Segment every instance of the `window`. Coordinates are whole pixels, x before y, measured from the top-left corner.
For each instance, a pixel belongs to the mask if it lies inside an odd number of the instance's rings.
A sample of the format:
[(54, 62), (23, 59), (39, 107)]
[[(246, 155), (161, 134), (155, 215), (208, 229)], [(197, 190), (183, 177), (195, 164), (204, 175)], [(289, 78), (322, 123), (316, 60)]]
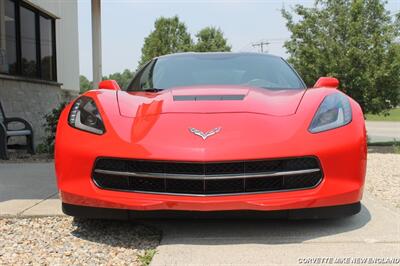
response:
[(282, 58), (263, 54), (239, 53), (218, 53), (214, 54), (200, 53), (198, 54), (185, 54), (165, 56), (159, 57), (148, 64), (137, 73), (128, 87), (127, 91), (143, 90), (151, 88), (158, 89), (166, 89), (174, 87), (191, 86), (228, 85), (258, 87), (272, 90), (291, 89), (305, 89), (304, 83), (296, 73)]
[(53, 20), (40, 16), (40, 36), (41, 70), (41, 78), (48, 80), (55, 80), (55, 68), (54, 63), (55, 59), (54, 55), (53, 28)]
[(153, 67), (155, 63), (155, 60), (151, 60), (153, 61), (148, 62), (140, 71), (138, 74), (139, 78), (135, 80), (135, 85), (133, 86), (143, 89), (149, 89), (153, 88), (153, 81), (150, 75), (152, 72)]
[(56, 81), (56, 67), (55, 44), (55, 20), (47, 15), (21, 1), (11, 0), (0, 0), (0, 73), (21, 76), (46, 80)]
[(17, 52), (16, 29), (15, 8), (15, 4), (11, 1), (5, 0), (1, 0), (0, 3), (0, 73), (16, 74), (17, 70)]
[(20, 29), (21, 47), (21, 68), (23, 76), (33, 77), (37, 77), (37, 71), (38, 67), (37, 62), (37, 49), (36, 45), (37, 43), (36, 39), (35, 20), (35, 13), (27, 8), (21, 7), (20, 10), (20, 24), (21, 31)]

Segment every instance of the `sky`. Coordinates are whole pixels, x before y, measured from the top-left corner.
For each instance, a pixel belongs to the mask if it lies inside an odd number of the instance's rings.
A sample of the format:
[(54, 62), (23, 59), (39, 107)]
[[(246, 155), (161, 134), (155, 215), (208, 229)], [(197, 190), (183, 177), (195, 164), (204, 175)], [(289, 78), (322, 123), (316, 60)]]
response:
[[(178, 15), (181, 21), (185, 23), (193, 38), (196, 33), (204, 27), (213, 26), (221, 28), (233, 51), (259, 51), (259, 47), (253, 47), (251, 44), (266, 40), (270, 43), (267, 49), (269, 53), (281, 56), (285, 58), (287, 55), (283, 44), (290, 36), (280, 11), (283, 7), (289, 9), (297, 4), (301, 4), (305, 6), (312, 6), (315, 0), (250, 0), (246, 1), (232, 0), (217, 0), (213, 1), (207, 0), (202, 1), (186, 0), (175, 1), (161, 0), (156, 1), (150, 0), (102, 0), (102, 45), (103, 75), (107, 75), (127, 69), (135, 70), (139, 60), (144, 39), (154, 28), (154, 22), (159, 16), (170, 17)], [(80, 72), (91, 80), (92, 76), (91, 5), (91, 0), (78, 0), (79, 34)], [(389, 0), (386, 7), (390, 12), (394, 13), (400, 11), (400, 0)]]

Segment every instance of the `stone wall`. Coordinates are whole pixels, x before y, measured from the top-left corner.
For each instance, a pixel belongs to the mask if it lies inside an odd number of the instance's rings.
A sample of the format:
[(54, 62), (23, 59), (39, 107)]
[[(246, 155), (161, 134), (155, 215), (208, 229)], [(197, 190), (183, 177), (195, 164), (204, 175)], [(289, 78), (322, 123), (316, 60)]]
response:
[(42, 143), (45, 133), (43, 125), (44, 121), (43, 116), (48, 113), (60, 103), (72, 99), (73, 96), (68, 92), (61, 90), (61, 84), (50, 82), (32, 81), (34, 80), (0, 76), (0, 101), (1, 101), (6, 114), (9, 117), (22, 117), (32, 124), (35, 136), (35, 146)]

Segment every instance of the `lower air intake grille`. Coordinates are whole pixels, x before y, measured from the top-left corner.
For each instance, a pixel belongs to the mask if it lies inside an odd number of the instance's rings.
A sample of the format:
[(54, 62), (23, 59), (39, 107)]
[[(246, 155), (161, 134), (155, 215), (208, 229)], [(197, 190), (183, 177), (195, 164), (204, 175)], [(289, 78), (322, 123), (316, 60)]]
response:
[(92, 177), (96, 185), (103, 189), (119, 190), (137, 192), (146, 192), (180, 194), (199, 195), (238, 194), (243, 193), (260, 192), (281, 191), (312, 188), (316, 186), (321, 182), (323, 175), (319, 162), (315, 157), (295, 158), (249, 161), (217, 162), (206, 163), (188, 162), (153, 161), (103, 158), (97, 160), (95, 164)]

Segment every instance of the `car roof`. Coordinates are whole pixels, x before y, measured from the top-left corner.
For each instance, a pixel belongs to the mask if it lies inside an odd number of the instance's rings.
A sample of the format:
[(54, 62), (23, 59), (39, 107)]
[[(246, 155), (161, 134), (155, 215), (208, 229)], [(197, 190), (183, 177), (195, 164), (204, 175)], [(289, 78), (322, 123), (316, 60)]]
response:
[(192, 57), (190, 56), (196, 57), (200, 57), (204, 56), (205, 57), (214, 56), (219, 57), (217, 56), (236, 55), (242, 55), (261, 56), (265, 56), (269, 57), (282, 58), (279, 56), (264, 53), (250, 52), (183, 52), (181, 53), (176, 53), (164, 55), (156, 57), (157, 58), (165, 58), (184, 57)]

